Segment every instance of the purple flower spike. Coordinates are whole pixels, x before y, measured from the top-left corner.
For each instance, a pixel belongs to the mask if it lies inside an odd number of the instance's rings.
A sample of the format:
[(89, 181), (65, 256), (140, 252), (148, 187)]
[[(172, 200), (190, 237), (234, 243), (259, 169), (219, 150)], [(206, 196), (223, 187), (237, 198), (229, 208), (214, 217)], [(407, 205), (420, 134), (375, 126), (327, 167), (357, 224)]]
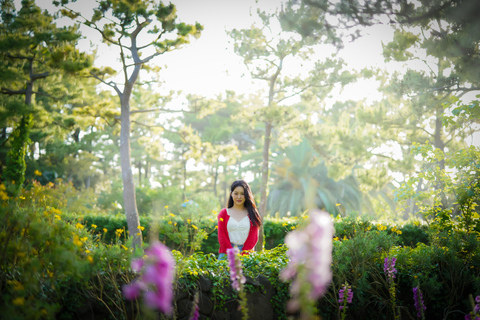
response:
[(243, 274), (241, 262), (240, 261), (237, 257), (240, 251), (236, 246), (235, 248), (233, 248), (227, 249), (227, 256), (229, 265), (230, 273), (230, 277), (232, 282), (232, 286), (235, 290), (240, 291), (240, 287), (239, 280), (242, 284), (246, 282), (246, 279)]
[(394, 257), (390, 260), (387, 256), (384, 261), (384, 272), (386, 275), (389, 282), (391, 282), (396, 278), (395, 273), (396, 275), (397, 271), (395, 268), (395, 264), (397, 259)]
[(131, 284), (123, 285), (122, 288), (123, 294), (127, 300), (131, 300), (135, 299), (139, 296), (140, 292), (140, 288), (137, 283), (133, 283)]
[[(346, 308), (346, 304), (351, 304), (352, 302), (353, 296), (353, 292), (351, 289), (350, 284), (349, 286), (347, 282), (343, 287), (343, 288), (339, 290), (339, 298), (338, 302), (341, 304), (342, 304), (339, 308), (341, 309), (348, 308), (347, 306)], [(346, 293), (346, 303), (345, 300), (345, 291)]]
[(347, 295), (347, 301), (350, 305), (352, 302), (353, 296), (353, 292), (349, 287)]
[(168, 248), (159, 242), (155, 242), (144, 252), (148, 255), (146, 259), (138, 259), (132, 261), (132, 270), (136, 272), (144, 271), (139, 279), (129, 285), (123, 287), (123, 292), (126, 299), (131, 300), (136, 298), (143, 292), (146, 306), (152, 309), (156, 309), (168, 314), (172, 313), (173, 290), (172, 285), (174, 272), (175, 262), (171, 253)]
[(414, 299), (414, 305), (417, 312), (417, 317), (421, 319), (422, 315), (426, 309), (426, 307), (423, 300), (423, 296), (421, 291), (418, 287), (414, 287), (413, 289)]
[[(303, 229), (290, 232), (285, 238), (285, 242), (289, 249), (287, 253), (289, 260), (287, 267), (280, 272), (280, 278), (285, 281), (293, 278), (293, 281), (290, 290), (292, 297), (290, 302), (290, 306), (299, 306), (298, 296), (302, 282), (308, 281), (311, 285), (311, 290), (307, 295), (313, 301), (317, 300), (324, 295), (332, 279), (332, 273), (330, 268), (332, 260), (332, 242), (334, 230), (332, 219), (329, 214), (323, 211), (314, 211), (310, 213), (310, 223)], [(304, 278), (300, 279), (296, 277), (299, 265), (304, 271)]]
[(144, 264), (144, 260), (142, 259), (133, 259), (131, 263), (131, 267), (134, 272), (140, 272)]

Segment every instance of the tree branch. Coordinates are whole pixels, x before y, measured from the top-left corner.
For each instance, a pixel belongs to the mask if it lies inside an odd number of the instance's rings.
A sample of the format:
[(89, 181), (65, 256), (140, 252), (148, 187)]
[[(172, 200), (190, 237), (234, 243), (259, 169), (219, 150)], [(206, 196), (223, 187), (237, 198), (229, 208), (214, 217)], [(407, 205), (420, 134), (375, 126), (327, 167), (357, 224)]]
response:
[(26, 89), (22, 90), (13, 90), (6, 88), (1, 87), (0, 93), (10, 95), (15, 95), (26, 94)]
[(276, 102), (279, 103), (282, 101), (297, 95), (300, 94), (310, 88), (314, 86), (313, 85), (309, 85), (305, 87), (299, 91), (292, 94), (281, 99)]
[(134, 110), (130, 112), (131, 114), (138, 113), (157, 112), (155, 111), (170, 112), (179, 112), (192, 113), (196, 113), (193, 111), (180, 110), (176, 110), (161, 108), (155, 108), (157, 109), (152, 109), (138, 110)]
[(136, 121), (133, 120), (130, 122), (150, 128), (162, 128), (163, 130), (163, 131), (176, 134), (180, 134), (178, 132), (165, 129), (165, 127), (160, 125), (149, 125)]
[(152, 41), (146, 45), (139, 47), (138, 46), (138, 50), (141, 50), (148, 47), (152, 45), (160, 39), (162, 35), (163, 36), (166, 32), (166, 30), (163, 30), (156, 39)]
[(122, 94), (120, 90), (117, 86), (113, 81), (107, 82), (101, 78), (97, 75), (92, 72), (89, 73), (94, 77), (94, 78), (111, 87), (116, 91), (119, 96)]
[(34, 74), (31, 76), (31, 80), (33, 81), (44, 78), (48, 77), (50, 74), (50, 72), (43, 72), (45, 73), (38, 74)]

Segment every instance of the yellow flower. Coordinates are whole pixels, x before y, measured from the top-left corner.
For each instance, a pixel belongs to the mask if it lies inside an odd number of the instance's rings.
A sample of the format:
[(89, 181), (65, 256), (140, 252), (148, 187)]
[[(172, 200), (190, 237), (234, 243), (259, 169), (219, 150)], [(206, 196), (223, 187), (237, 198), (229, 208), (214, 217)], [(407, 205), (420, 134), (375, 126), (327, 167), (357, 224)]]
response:
[(168, 214), (172, 217), (174, 217), (176, 216), (172, 213), (170, 213)]
[(189, 202), (189, 200), (185, 200), (184, 202), (187, 203), (185, 202)]
[(336, 206), (340, 206), (341, 204), (340, 203), (336, 203)]
[(212, 210), (212, 213), (214, 214), (218, 213), (214, 210)]
[(193, 228), (196, 230), (198, 230), (198, 227), (194, 225), (192, 225), (192, 229)]
[(295, 228), (295, 226), (293, 226), (292, 225), (291, 230), (294, 230)]
[(140, 230), (143, 231), (145, 228), (142, 226), (136, 227)]
[(187, 219), (187, 223), (190, 224), (191, 223), (191, 219)]
[(59, 215), (55, 215), (55, 217), (57, 220), (61, 220), (61, 217)]
[(338, 241), (340, 239), (338, 237), (334, 237), (333, 240), (334, 241)]
[(90, 250), (86, 250), (85, 253), (90, 253)]
[(84, 238), (80, 238), (80, 239), (82, 242), (86, 242), (88, 238), (89, 237), (82, 237)]
[(287, 223), (283, 223), (282, 226), (287, 226), (289, 224)]
[(19, 199), (25, 200), (25, 197), (23, 196), (19, 196)]
[(172, 221), (169, 221), (168, 224), (172, 224)]
[(168, 205), (164, 205), (166, 206), (163, 208), (168, 209)]
[(122, 245), (121, 245), (124, 250), (128, 251), (128, 248), (126, 246)]
[(84, 227), (84, 225), (80, 223), (77, 223), (76, 226), (77, 229), (83, 229)]
[(14, 288), (12, 288), (16, 291), (22, 291), (24, 290), (24, 286), (22, 284), (17, 281), (15, 281)]
[(103, 232), (106, 233), (107, 231), (107, 229), (105, 228), (103, 228)]
[(91, 256), (87, 256), (87, 259), (92, 265), (93, 263), (94, 262), (92, 257)]
[(93, 224), (90, 226), (95, 229), (97, 228), (97, 225)]
[(175, 226), (178, 224), (175, 222), (174, 225)]
[(20, 297), (16, 298), (11, 302), (15, 305), (20, 306), (18, 305), (23, 305), (24, 303), (24, 299), (23, 297)]
[(344, 240), (348, 240), (348, 239), (345, 235), (343, 239)]
[(223, 218), (219, 218), (221, 219), (219, 220), (223, 222), (225, 220)]
[(48, 270), (47, 271), (47, 272), (50, 278), (53, 278), (54, 274), (54, 273)]
[(43, 174), (38, 170), (35, 170), (34, 173), (35, 175), (40, 176)]
[(218, 225), (217, 226), (216, 224), (215, 229), (218, 229)]
[(80, 246), (84, 243), (79, 239), (78, 235), (74, 235), (73, 238), (73, 242), (76, 246)]
[(371, 230), (371, 226), (368, 226), (367, 229), (367, 231)]
[(121, 234), (125, 231), (122, 229), (116, 229), (116, 233)]

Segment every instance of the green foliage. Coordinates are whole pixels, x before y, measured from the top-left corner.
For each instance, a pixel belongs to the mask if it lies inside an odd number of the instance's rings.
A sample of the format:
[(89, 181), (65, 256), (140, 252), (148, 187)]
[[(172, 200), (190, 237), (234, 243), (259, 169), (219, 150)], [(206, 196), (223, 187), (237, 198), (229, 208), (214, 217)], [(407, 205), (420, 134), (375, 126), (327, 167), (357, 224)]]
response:
[(0, 209), (2, 253), (0, 279), (0, 289), (2, 297), (2, 309), (5, 314), (11, 315), (13, 319), (51, 317), (59, 310), (64, 292), (63, 282), (67, 281), (78, 282), (86, 273), (91, 257), (84, 248), (93, 246), (92, 240), (82, 225), (75, 226), (62, 219), (64, 213), (55, 206), (46, 205), (40, 201), (32, 201), (31, 193), (27, 192), (16, 199), (12, 199), (4, 202)]
[(29, 134), (32, 123), (32, 115), (24, 115), (22, 118), (17, 128), (15, 129), (10, 137), (11, 141), (11, 145), (7, 155), (6, 168), (4, 172), (4, 180), (7, 182), (9, 191), (14, 195), (17, 195), (21, 188), (25, 180), (26, 163), (25, 158), (27, 146), (29, 142)]
[(278, 157), (277, 165), (273, 171), (277, 178), (268, 195), (268, 208), (272, 215), (277, 213), (281, 216), (286, 216), (288, 211), (293, 215), (298, 215), (312, 205), (322, 209), (332, 214), (336, 214), (356, 211), (360, 211), (363, 203), (362, 199), (363, 195), (359, 188), (357, 180), (353, 174), (349, 175), (342, 179), (335, 180), (330, 176), (324, 161), (320, 161), (318, 153), (313, 149), (308, 141), (304, 140), (297, 146), (292, 146), (284, 149), (285, 157)]
[[(131, 273), (129, 266), (132, 257), (143, 257), (142, 250), (135, 252), (128, 248), (124, 217), (94, 214), (98, 209), (88, 207), (94, 201), (84, 197), (69, 184), (59, 183), (45, 186), (35, 183), (17, 198), (8, 199), (4, 188), (0, 188), (0, 197), (4, 199), (0, 211), (1, 226), (0, 237), (6, 248), (2, 256), (0, 274), (0, 289), (3, 300), (1, 307), (14, 319), (42, 317), (68, 319), (84, 310), (105, 318), (145, 315), (139, 301), (127, 304), (121, 295), (121, 285), (132, 281), (135, 275)], [(480, 237), (477, 231), (466, 228), (464, 223), (450, 221), (451, 229), (445, 229), (441, 223), (436, 221), (428, 226), (412, 223), (397, 226), (349, 216), (335, 218), (335, 232), (332, 267), (334, 277), (326, 296), (316, 306), (323, 318), (334, 318), (338, 312), (338, 291), (347, 280), (354, 290), (354, 301), (349, 307), (349, 314), (356, 318), (364, 318), (376, 314), (375, 319), (389, 319), (392, 312), (389, 306), (388, 284), (383, 273), (383, 258), (397, 256), (396, 302), (403, 317), (414, 313), (411, 290), (413, 286), (421, 285), (429, 317), (441, 317), (443, 313), (469, 309), (467, 295), (480, 293)], [(179, 214), (172, 214), (166, 209), (163, 218), (142, 217), (141, 224), (145, 229), (149, 239), (159, 238), (173, 247), (177, 245), (184, 253), (174, 251), (177, 267), (176, 291), (186, 291), (190, 297), (199, 290), (199, 277), (207, 277), (212, 283), (211, 298), (217, 310), (224, 309), (227, 302), (238, 297), (231, 288), (227, 261), (217, 261), (215, 249), (208, 254), (197, 251), (192, 253), (198, 241), (192, 231), (214, 229), (216, 213), (198, 212), (207, 208), (200, 201), (198, 205), (186, 205)], [(286, 319), (285, 305), (289, 298), (289, 284), (279, 280), (278, 275), (288, 261), (284, 244), (271, 249), (242, 256), (242, 262), (247, 279), (246, 290), (252, 292), (264, 289), (252, 282), (260, 274), (268, 278), (274, 289), (271, 301), (277, 319)], [(266, 240), (276, 245), (288, 231), (303, 222), (302, 218), (277, 219), (267, 218), (265, 224)], [(168, 235), (175, 231), (187, 234), (179, 245)], [(208, 239), (217, 242), (213, 232)]]

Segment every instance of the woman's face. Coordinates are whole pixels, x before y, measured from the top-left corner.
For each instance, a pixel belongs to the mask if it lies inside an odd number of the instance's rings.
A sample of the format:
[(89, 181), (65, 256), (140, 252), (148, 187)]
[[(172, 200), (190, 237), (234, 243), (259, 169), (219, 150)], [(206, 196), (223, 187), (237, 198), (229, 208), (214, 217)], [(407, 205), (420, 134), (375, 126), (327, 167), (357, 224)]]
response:
[(238, 206), (243, 206), (245, 201), (244, 187), (239, 186), (235, 188), (231, 194), (232, 197), (235, 205)]

